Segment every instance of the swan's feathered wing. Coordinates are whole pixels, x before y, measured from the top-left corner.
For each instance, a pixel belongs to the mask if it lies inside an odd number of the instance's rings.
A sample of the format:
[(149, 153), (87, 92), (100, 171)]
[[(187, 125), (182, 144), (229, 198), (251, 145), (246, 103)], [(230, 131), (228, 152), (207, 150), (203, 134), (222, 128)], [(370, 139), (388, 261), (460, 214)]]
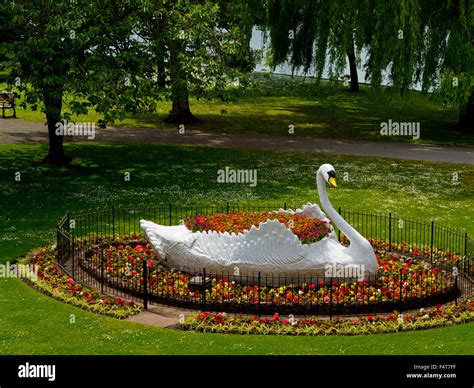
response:
[(294, 211), (291, 209), (286, 210), (281, 208), (277, 211), (273, 212), (275, 213), (277, 212), (287, 214), (295, 214), (307, 217), (318, 219), (326, 222), (330, 222), (326, 215), (320, 208), (317, 204), (313, 204), (309, 202), (301, 208), (299, 208)]
[(250, 230), (237, 234), (213, 232), (191, 232), (183, 225), (172, 227), (167, 227), (141, 220), (141, 226), (148, 238), (160, 257), (167, 259), (174, 265), (181, 267), (190, 267), (195, 266), (199, 268), (206, 264), (212, 264), (224, 267), (238, 266), (243, 270), (248, 267), (257, 270), (265, 270), (286, 269), (296, 266), (306, 258), (307, 252), (299, 241), (298, 237), (277, 220), (268, 220), (262, 223), (257, 227), (253, 226)]

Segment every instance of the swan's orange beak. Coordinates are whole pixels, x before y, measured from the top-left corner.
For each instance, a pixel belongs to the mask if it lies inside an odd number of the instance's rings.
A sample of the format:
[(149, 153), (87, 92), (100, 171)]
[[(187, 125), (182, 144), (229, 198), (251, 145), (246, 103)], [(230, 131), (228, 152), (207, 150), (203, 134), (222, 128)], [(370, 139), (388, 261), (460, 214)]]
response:
[(336, 179), (334, 177), (330, 177), (328, 180), (328, 181), (332, 186), (337, 187)]

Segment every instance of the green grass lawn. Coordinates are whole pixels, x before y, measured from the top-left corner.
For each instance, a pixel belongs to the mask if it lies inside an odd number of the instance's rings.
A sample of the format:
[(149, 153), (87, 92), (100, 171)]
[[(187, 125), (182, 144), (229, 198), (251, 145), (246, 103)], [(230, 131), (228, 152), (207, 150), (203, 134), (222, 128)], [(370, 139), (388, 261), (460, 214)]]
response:
[[(247, 90), (236, 90), (235, 94), (240, 97), (234, 101), (226, 103), (216, 100), (212, 101), (191, 99), (192, 112), (203, 121), (193, 125), (187, 125), (187, 129), (195, 129), (212, 132), (263, 134), (286, 136), (306, 136), (320, 138), (364, 139), (365, 140), (464, 145), (474, 146), (474, 134), (460, 133), (452, 129), (458, 118), (458, 109), (450, 106), (445, 106), (418, 92), (411, 92), (408, 99), (403, 99), (386, 88), (376, 91), (362, 84), (360, 93), (352, 93), (340, 83), (324, 81), (318, 83), (313, 79), (294, 78), (282, 76), (265, 77), (258, 73), (253, 76), (258, 80), (258, 87)], [(115, 126), (140, 127), (154, 127), (177, 131), (177, 126), (163, 123), (170, 109), (170, 102), (157, 102), (156, 112), (152, 114), (145, 113), (134, 116), (129, 115), (121, 122), (117, 122)], [(421, 136), (419, 140), (414, 140), (410, 137), (390, 137), (380, 136), (380, 123), (390, 120), (400, 122), (420, 122)], [(36, 121), (45, 121), (44, 115), (39, 111), (24, 110), (20, 107), (17, 114), (20, 119)], [(87, 115), (79, 117), (76, 121), (95, 122), (101, 117), (93, 111)], [(296, 129), (294, 135), (287, 135), (290, 124)]]
[[(406, 217), (431, 220), (474, 234), (472, 222), (474, 203), (474, 166), (328, 155), (236, 150), (185, 146), (117, 145), (94, 143), (66, 143), (66, 152), (75, 158), (71, 166), (57, 167), (34, 164), (48, 152), (45, 145), (0, 145), (0, 263), (14, 259), (30, 248), (54, 242), (56, 220), (66, 212), (100, 208), (113, 205), (154, 205), (171, 202), (182, 205), (223, 203), (228, 202), (246, 204), (319, 202), (316, 192), (314, 174), (319, 165), (326, 162), (332, 163), (338, 171), (339, 188), (329, 189), (329, 195), (335, 207), (357, 210), (390, 211)], [(53, 300), (33, 290), (16, 280), (1, 279), (0, 284), (0, 353), (5, 354), (149, 354), (433, 354), (473, 354), (472, 324), (428, 331), (357, 337), (297, 338), (201, 334), (157, 329), (94, 315)], [(217, 184), (217, 170), (227, 167), (258, 170), (258, 185), (253, 188), (245, 184)], [(459, 173), (459, 184), (453, 184), (452, 173)], [(69, 314), (76, 314), (76, 324), (69, 324)], [(15, 181), (15, 172), (21, 172), (21, 182)], [(130, 172), (130, 182), (124, 181), (124, 172)]]

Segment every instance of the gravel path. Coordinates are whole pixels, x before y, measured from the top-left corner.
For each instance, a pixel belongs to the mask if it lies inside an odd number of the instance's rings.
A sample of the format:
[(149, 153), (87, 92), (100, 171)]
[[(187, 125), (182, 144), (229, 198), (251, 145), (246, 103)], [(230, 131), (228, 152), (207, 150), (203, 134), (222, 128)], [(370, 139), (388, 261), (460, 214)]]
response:
[[(187, 130), (185, 134), (180, 134), (176, 131), (154, 128), (125, 128), (121, 127), (98, 130), (94, 140), (89, 140), (85, 137), (75, 137), (71, 141), (100, 141), (121, 144), (139, 143), (156, 144), (184, 144), (202, 146), (237, 148), (243, 149), (325, 153), (345, 155), (377, 157), (465, 164), (474, 164), (474, 148), (468, 147), (428, 145), (388, 142), (380, 142), (357, 140), (318, 139), (312, 138), (288, 136), (273, 136), (257, 134), (226, 134), (210, 133), (199, 130)], [(45, 124), (41, 122), (29, 122), (16, 119), (0, 119), (0, 144), (14, 144), (47, 143), (47, 134)]]

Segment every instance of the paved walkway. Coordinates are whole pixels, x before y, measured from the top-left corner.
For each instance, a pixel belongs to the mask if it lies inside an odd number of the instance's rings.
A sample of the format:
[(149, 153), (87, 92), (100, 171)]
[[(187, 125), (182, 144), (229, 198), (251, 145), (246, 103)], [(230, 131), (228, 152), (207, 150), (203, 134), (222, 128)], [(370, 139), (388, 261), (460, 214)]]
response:
[[(95, 140), (88, 140), (84, 137), (76, 137), (72, 141), (101, 141), (122, 144), (138, 143), (167, 144), (185, 144), (201, 146), (224, 147), (259, 150), (271, 150), (338, 154), (342, 155), (365, 156), (452, 163), (469, 164), (474, 164), (474, 148), (470, 147), (423, 145), (406, 143), (380, 142), (357, 140), (318, 139), (305, 137), (281, 136), (273, 136), (257, 134), (226, 134), (210, 133), (199, 130), (189, 130), (184, 134), (179, 134), (178, 130), (174, 131), (156, 128), (121, 128), (98, 129)], [(0, 119), (0, 144), (47, 143), (47, 131), (43, 122), (30, 122), (12, 119)]]

